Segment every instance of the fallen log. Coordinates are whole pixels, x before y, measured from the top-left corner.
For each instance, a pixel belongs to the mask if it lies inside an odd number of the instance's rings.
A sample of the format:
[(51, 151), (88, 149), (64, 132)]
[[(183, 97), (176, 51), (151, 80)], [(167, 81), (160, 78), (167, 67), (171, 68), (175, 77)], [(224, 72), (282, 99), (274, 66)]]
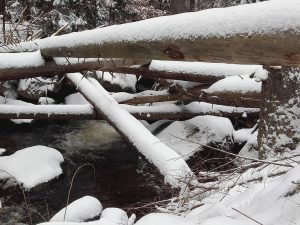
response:
[(178, 101), (184, 101), (189, 102), (196, 101), (227, 106), (239, 107), (252, 108), (256, 108), (260, 107), (261, 99), (257, 98), (258, 99), (254, 98), (241, 97), (237, 95), (236, 97), (230, 95), (231, 98), (220, 96), (212, 95), (208, 95), (204, 94), (200, 96), (195, 95), (177, 94), (169, 94), (169, 95), (147, 96), (138, 97), (134, 97), (131, 99), (119, 102), (121, 104), (126, 104), (135, 105), (149, 103), (161, 102)]
[(262, 70), (262, 66), (254, 65), (240, 65), (232, 64), (214, 63), (192, 62), (166, 61), (152, 60), (151, 64), (138, 67), (132, 67), (116, 68), (100, 69), (103, 71), (118, 73), (134, 74), (140, 76), (151, 78), (156, 78), (189, 81), (207, 83), (211, 84), (215, 82), (228, 76), (243, 75), (252, 74)]
[[(36, 41), (43, 55), (50, 57), (90, 57), (117, 58), (173, 60), (184, 60), (208, 62), (218, 62), (244, 64), (300, 66), (300, 23), (299, 16), (300, 6), (297, 0), (266, 2), (229, 7), (155, 18), (128, 24), (116, 25), (83, 32), (74, 33), (43, 39)], [(280, 17), (280, 23), (276, 22)]]
[(38, 50), (37, 52), (19, 53), (2, 53), (0, 63), (0, 81), (10, 80), (17, 79), (30, 78), (42, 76), (46, 77), (47, 76), (63, 75), (63, 74), (71, 72), (76, 72), (94, 70), (99, 70), (118, 69), (119, 67), (124, 68), (128, 66), (136, 65), (145, 62), (140, 60), (133, 60), (115, 59), (111, 60), (103, 59), (66, 58), (57, 58), (53, 59), (49, 58), (44, 58)]
[(165, 181), (174, 187), (178, 187), (185, 188), (189, 184), (197, 183), (190, 168), (178, 153), (168, 147), (157, 138), (150, 133), (143, 125), (125, 110), (121, 108), (117, 102), (105, 90), (98, 82), (92, 83), (80, 74), (66, 74), (66, 76), (74, 85), (78, 87), (79, 92), (92, 104), (96, 112), (102, 116), (110, 125), (114, 127), (125, 140), (134, 147), (152, 163), (154, 164), (165, 178)]
[[(197, 116), (208, 115), (218, 116), (230, 118), (238, 118), (245, 117), (252, 119), (257, 119), (259, 116), (259, 109), (236, 108), (195, 102), (187, 105), (178, 106), (173, 104), (150, 106), (141, 106), (119, 105), (126, 110), (136, 118), (140, 120), (154, 121), (167, 119), (168, 120), (183, 120), (190, 119)], [(28, 106), (10, 105), (2, 104), (0, 108), (0, 119), (25, 119), (48, 120), (102, 120), (103, 118), (98, 114), (94, 110), (90, 105), (32, 105)]]

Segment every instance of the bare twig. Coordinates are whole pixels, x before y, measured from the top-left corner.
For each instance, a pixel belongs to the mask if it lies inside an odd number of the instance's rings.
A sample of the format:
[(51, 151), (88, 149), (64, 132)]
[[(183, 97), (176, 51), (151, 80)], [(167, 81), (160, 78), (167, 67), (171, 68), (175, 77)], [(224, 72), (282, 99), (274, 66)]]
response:
[(232, 207), (233, 210), (237, 212), (251, 220), (258, 224), (263, 225), (263, 224), (254, 219), (242, 212)]

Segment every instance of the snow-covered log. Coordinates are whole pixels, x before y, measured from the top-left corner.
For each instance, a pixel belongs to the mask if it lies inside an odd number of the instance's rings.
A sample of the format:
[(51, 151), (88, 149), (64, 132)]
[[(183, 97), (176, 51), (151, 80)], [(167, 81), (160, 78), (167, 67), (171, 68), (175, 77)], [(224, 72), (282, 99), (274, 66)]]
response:
[[(196, 116), (207, 115), (211, 115), (232, 118), (239, 118), (246, 115), (249, 118), (258, 118), (259, 111), (255, 109), (240, 108), (212, 105), (204, 103), (193, 102), (188, 105), (178, 106), (174, 104), (167, 104), (152, 106), (141, 106), (119, 105), (125, 109), (136, 118), (140, 120), (144, 120), (153, 121), (166, 119), (171, 120), (183, 120), (192, 118)], [(1, 105), (0, 110), (0, 119), (26, 119), (49, 120), (81, 120), (85, 119), (94, 120), (99, 120), (104, 119), (97, 114), (90, 105), (41, 105), (29, 106), (7, 105)]]
[(109, 68), (105, 69), (100, 69), (104, 71), (122, 73), (139, 75), (140, 76), (152, 78), (157, 78), (177, 80), (181, 80), (197, 82), (208, 83), (212, 83), (229, 76), (235, 76), (248, 75), (262, 71), (262, 66), (256, 65), (242, 65), (234, 64), (214, 63), (192, 62), (172, 61), (152, 60), (150, 64), (138, 67)]
[(145, 62), (140, 60), (120, 59), (108, 59), (110, 60), (93, 58), (92, 59), (78, 58), (44, 58), (41, 54), (39, 50), (35, 52), (15, 53), (0, 53), (0, 80), (9, 80), (16, 79), (29, 78), (43, 76), (50, 76), (59, 75), (70, 72), (76, 72), (92, 70), (112, 70), (120, 68), (125, 68), (128, 66), (139, 64)]
[(41, 50), (42, 54), (49, 57), (91, 57), (145, 59), (167, 59), (212, 62), (219, 62), (244, 64), (300, 66), (300, 22), (299, 18), (300, 4), (299, 0), (290, 0), (288, 1), (269, 1), (253, 4), (249, 4), (226, 8), (212, 9), (196, 12), (155, 18), (137, 22), (106, 27), (93, 30), (68, 34), (39, 40), (35, 42)]
[(193, 178), (193, 174), (191, 170), (184, 160), (180, 156), (180, 155), (168, 147), (157, 138), (137, 120), (124, 109), (122, 109), (114, 99), (105, 90), (99, 83), (93, 83), (78, 73), (74, 73), (72, 74), (66, 74), (67, 78), (76, 86), (81, 93), (93, 106), (96, 111), (109, 123), (116, 129), (122, 137), (142, 154), (152, 163), (154, 164), (165, 178), (165, 181), (174, 187), (183, 187), (190, 183), (197, 183)]

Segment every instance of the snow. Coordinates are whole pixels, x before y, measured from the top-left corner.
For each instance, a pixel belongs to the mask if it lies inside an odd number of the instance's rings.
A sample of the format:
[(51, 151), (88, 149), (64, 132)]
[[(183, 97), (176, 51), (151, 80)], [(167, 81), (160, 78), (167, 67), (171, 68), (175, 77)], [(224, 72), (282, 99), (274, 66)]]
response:
[(261, 91), (261, 82), (257, 82), (255, 78), (250, 78), (249, 75), (244, 75), (242, 76), (230, 76), (218, 81), (210, 86), (209, 88), (204, 91), (207, 93), (212, 93), (210, 94), (219, 93), (229, 93), (227, 92), (236, 93), (244, 93), (242, 94), (249, 93), (260, 93)]
[[(247, 137), (248, 139), (246, 143), (242, 149), (240, 150), (239, 154), (240, 156), (244, 156), (254, 158), (258, 158), (258, 131), (254, 131), (256, 132), (251, 132), (249, 136)], [(238, 160), (239, 162), (239, 164), (246, 164), (250, 162), (247, 160)]]
[(283, 33), (287, 31), (292, 32), (299, 32), (300, 26), (299, 16), (300, 4), (299, 0), (289, 0), (287, 1), (268, 1), (255, 4), (249, 4), (226, 8), (210, 9), (204, 11), (181, 14), (177, 15), (154, 18), (142, 21), (120, 25), (116, 25), (93, 30), (75, 33), (54, 37), (43, 39), (36, 42), (40, 48), (65, 47), (93, 44), (102, 44), (108, 42), (112, 43), (117, 42), (132, 42), (147, 41), (168, 40), (187, 39), (191, 40), (199, 38), (205, 39), (210, 38), (219, 38), (217, 37), (229, 38), (238, 35), (249, 36), (254, 33), (259, 34), (266, 34), (270, 35), (279, 33)]
[(165, 145), (148, 130), (138, 121), (125, 110), (118, 106), (117, 102), (103, 89), (99, 83), (93, 84), (86, 79), (81, 76), (81, 74), (76, 73), (72, 74), (67, 74), (68, 79), (69, 79), (97, 105), (101, 110), (97, 109), (101, 114), (105, 114), (109, 122), (113, 123), (116, 130), (126, 133), (128, 139), (138, 151), (144, 155), (148, 160), (154, 164), (165, 177), (165, 181), (175, 187), (182, 187), (187, 184), (183, 181), (189, 177), (189, 180), (193, 174), (189, 167), (179, 154)]
[(230, 120), (226, 118), (213, 116), (199, 116), (192, 119), (184, 121), (178, 121), (174, 122), (161, 132), (157, 136), (160, 140), (168, 146), (173, 149), (180, 154), (183, 158), (187, 159), (192, 156), (198, 151), (202, 151), (201, 145), (218, 144), (224, 145), (224, 148), (228, 148), (227, 144), (232, 143), (232, 137), (234, 129)]
[(233, 132), (234, 141), (240, 143), (247, 142), (249, 140), (253, 133), (253, 128), (244, 128)]
[(9, 53), (1, 54), (0, 57), (0, 69), (17, 68), (35, 67), (42, 66), (46, 63), (45, 62), (39, 50), (34, 52), (30, 52), (18, 53), (19, 54), (13, 53)]
[(189, 220), (179, 216), (165, 214), (159, 213), (151, 213), (141, 218), (135, 225), (195, 225), (194, 223)]
[(105, 209), (104, 209), (101, 215), (99, 222), (104, 225), (127, 225), (128, 223), (128, 218), (127, 214), (124, 210), (117, 208), (107, 208)]
[(0, 157), (0, 179), (11, 179), (11, 175), (19, 183), (23, 185), (25, 189), (30, 189), (42, 183), (48, 182), (50, 180), (60, 175), (62, 172), (60, 165), (64, 160), (62, 154), (55, 149), (43, 146), (34, 146), (20, 150), (9, 156), (4, 156)]
[[(70, 204), (68, 205), (67, 210), (67, 212), (65, 207), (62, 209), (51, 218), (50, 222), (84, 222), (88, 220), (93, 219), (98, 216), (99, 216), (102, 210), (102, 206), (99, 200), (93, 197), (89, 196), (85, 196), (81, 198), (74, 201)], [(66, 213), (65, 220), (64, 218), (65, 213), (66, 211)]]
[(0, 148), (0, 156), (4, 154), (6, 151), (6, 149), (2, 148)]
[(229, 76), (240, 75), (245, 75), (254, 73), (258, 70), (262, 68), (262, 66), (256, 65), (240, 65), (236, 64), (214, 63), (192, 62), (169, 61), (154, 60), (153, 59), (148, 69), (155, 71), (161, 71), (181, 73), (186, 74), (184, 73), (193, 74), (198, 74), (202, 76), (208, 76), (221, 77), (221, 78)]
[(38, 104), (45, 105), (50, 105), (55, 103), (55, 100), (51, 98), (47, 97), (40, 97), (38, 101)]
[(73, 94), (72, 94), (65, 97), (65, 104), (70, 105), (89, 105), (89, 102), (78, 92)]
[(101, 80), (110, 82), (111, 84), (120, 86), (123, 89), (128, 89), (132, 91), (133, 91), (137, 90), (135, 88), (137, 80), (136, 76), (125, 74), (112, 74), (108, 72), (103, 72), (97, 71), (96, 74), (98, 80)]
[[(204, 224), (208, 225), (223, 224), (236, 224), (251, 225), (255, 223), (248, 218), (237, 212), (233, 208), (238, 210), (265, 225), (291, 225), (300, 223), (299, 205), (300, 197), (299, 186), (300, 176), (299, 172), (300, 166), (296, 166), (285, 174), (281, 176), (270, 177), (271, 174), (280, 173), (282, 171), (278, 166), (270, 165), (264, 165), (256, 169), (247, 171), (237, 180), (239, 180), (238, 184), (228, 190), (224, 189), (207, 197), (203, 201), (206, 205), (193, 210), (187, 214), (187, 218), (191, 219), (196, 224)], [(261, 176), (262, 181), (251, 182), (245, 185), (245, 181), (253, 179)], [(233, 176), (231, 179), (222, 183), (232, 183), (237, 179)], [(226, 195), (224, 198), (224, 192)]]
[[(18, 100), (7, 98), (0, 96), (0, 110), (4, 110), (4, 112), (8, 112), (7, 109), (8, 108), (12, 109), (13, 108), (20, 106), (26, 106), (30, 108), (34, 104), (29, 103), (19, 100)], [(26, 123), (30, 123), (33, 121), (30, 119), (12, 119), (11, 121), (17, 124)]]
[(29, 106), (9, 105), (4, 105), (0, 107), (0, 111), (3, 115), (8, 114), (16, 114), (17, 116), (22, 113), (22, 115), (29, 115), (29, 117), (33, 117), (34, 115), (43, 114), (48, 114), (48, 117), (51, 117), (51, 115), (88, 115), (93, 116), (94, 112), (93, 108), (89, 105), (67, 105), (69, 106), (63, 105), (37, 105)]

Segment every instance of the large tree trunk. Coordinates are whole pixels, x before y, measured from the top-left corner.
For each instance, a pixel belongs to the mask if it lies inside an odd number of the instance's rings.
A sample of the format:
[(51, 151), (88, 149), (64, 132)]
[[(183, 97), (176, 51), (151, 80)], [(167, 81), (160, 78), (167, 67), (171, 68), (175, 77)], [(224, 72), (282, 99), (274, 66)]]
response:
[(170, 4), (170, 8), (171, 14), (176, 14), (180, 13), (189, 12), (191, 9), (191, 5), (190, 0), (171, 0)]
[(288, 149), (293, 150), (299, 146), (300, 140), (300, 68), (283, 67), (282, 69), (269, 68), (269, 78), (263, 83), (262, 92), (264, 96), (264, 100), (261, 106), (260, 122), (258, 139), (259, 149), (259, 154), (260, 158), (265, 158), (275, 153), (282, 153)]
[[(220, 62), (242, 64), (277, 65), (300, 67), (300, 24), (298, 14), (285, 12), (293, 8), (295, 12), (300, 10), (299, 4), (294, 1), (288, 1), (281, 4), (273, 4), (268, 2), (256, 4), (251, 4), (228, 8), (215, 9), (213, 16), (210, 10), (193, 13), (182, 14), (125, 24), (101, 28), (94, 30), (52, 37), (36, 41), (43, 55), (51, 57), (91, 57), (145, 59), (157, 59), (166, 60), (171, 59), (210, 62)], [(273, 23), (277, 18), (282, 18), (280, 23)], [(254, 14), (258, 11), (267, 12), (267, 13)], [(238, 15), (232, 19), (233, 14)]]

